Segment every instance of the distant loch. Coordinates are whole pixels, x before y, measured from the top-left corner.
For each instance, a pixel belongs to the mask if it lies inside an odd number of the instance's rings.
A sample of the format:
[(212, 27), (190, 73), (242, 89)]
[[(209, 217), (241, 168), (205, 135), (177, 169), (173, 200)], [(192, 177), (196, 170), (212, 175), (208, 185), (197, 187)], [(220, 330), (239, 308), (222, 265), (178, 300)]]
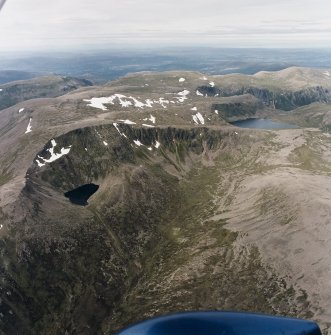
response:
[(244, 128), (265, 129), (267, 130), (276, 129), (295, 129), (299, 128), (297, 125), (286, 123), (274, 121), (270, 119), (254, 118), (251, 118), (247, 119), (238, 121), (230, 122), (232, 125), (243, 128)]

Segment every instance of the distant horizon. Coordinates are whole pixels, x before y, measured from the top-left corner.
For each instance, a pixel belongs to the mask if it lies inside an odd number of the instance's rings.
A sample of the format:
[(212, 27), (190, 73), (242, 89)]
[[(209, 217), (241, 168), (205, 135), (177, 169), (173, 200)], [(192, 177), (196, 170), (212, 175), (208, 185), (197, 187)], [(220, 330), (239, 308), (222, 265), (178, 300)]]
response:
[(18, 56), (22, 55), (27, 56), (48, 54), (50, 53), (67, 55), (79, 53), (85, 55), (93, 54), (114, 53), (132, 52), (139, 53), (176, 51), (177, 52), (183, 51), (198, 50), (202, 51), (206, 50), (223, 51), (288, 51), (304, 52), (309, 51), (331, 52), (331, 47), (277, 47), (229, 47), (206, 45), (192, 45), (182, 46), (172, 45), (166, 46), (162, 45), (145, 47), (125, 44), (127, 45), (117, 45), (107, 48), (101, 48), (81, 45), (83, 46), (72, 48), (49, 48), (29, 50), (27, 49), (23, 50), (21, 49), (6, 50), (0, 49), (0, 55), (5, 55)]
[[(86, 48), (82, 50), (48, 50), (40, 51), (36, 50), (32, 52), (0, 53), (0, 70), (20, 70), (34, 75), (47, 74), (56, 74), (74, 76), (100, 81), (106, 81), (121, 77), (129, 73), (134, 73), (144, 71), (154, 71), (158, 72), (171, 71), (194, 71), (211, 74), (225, 74), (234, 73), (253, 74), (260, 71), (277, 71), (291, 67), (298, 67), (328, 69), (331, 73), (331, 48), (227, 48), (190, 46), (182, 47), (134, 48), (127, 46), (109, 49), (92, 49)], [(18, 78), (14, 73), (13, 78)]]

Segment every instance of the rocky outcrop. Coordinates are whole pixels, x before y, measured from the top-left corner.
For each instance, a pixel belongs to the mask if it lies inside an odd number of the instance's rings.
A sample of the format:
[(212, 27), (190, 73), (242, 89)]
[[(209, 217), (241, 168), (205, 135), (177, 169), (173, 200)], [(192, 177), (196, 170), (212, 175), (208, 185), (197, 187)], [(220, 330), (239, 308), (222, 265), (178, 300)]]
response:
[(229, 101), (225, 101), (218, 103), (212, 104), (212, 111), (217, 111), (218, 115), (228, 122), (234, 121), (240, 119), (244, 119), (256, 116), (256, 114), (264, 109), (264, 106), (262, 102), (253, 96), (249, 94), (245, 94), (240, 96), (229, 98)]
[(203, 95), (211, 97), (219, 96), (222, 97), (228, 97), (236, 95), (250, 94), (260, 100), (265, 105), (273, 108), (287, 111), (316, 102), (330, 102), (331, 98), (330, 91), (320, 86), (312, 87), (296, 91), (281, 90), (279, 89), (272, 91), (268, 89), (256, 87), (246, 87), (236, 88), (231, 86), (224, 88), (205, 86), (201, 86), (197, 88)]

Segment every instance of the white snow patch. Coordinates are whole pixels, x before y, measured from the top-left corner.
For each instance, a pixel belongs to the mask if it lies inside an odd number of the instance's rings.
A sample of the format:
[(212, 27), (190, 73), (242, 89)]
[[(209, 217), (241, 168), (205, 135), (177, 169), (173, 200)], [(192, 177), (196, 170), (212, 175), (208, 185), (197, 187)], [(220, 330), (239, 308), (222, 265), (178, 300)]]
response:
[(26, 134), (32, 131), (32, 125), (31, 127), (32, 118), (30, 118), (29, 123), (25, 132), (25, 134)]
[(128, 120), (117, 120), (120, 122), (125, 124), (132, 125), (136, 124), (136, 123), (132, 121), (127, 119)]
[(3, 228), (3, 224), (1, 224), (0, 227), (1, 230)]
[(113, 123), (114, 126), (120, 135), (122, 135), (121, 131), (119, 130), (118, 125), (117, 123)]
[(72, 146), (66, 147), (68, 148), (62, 147), (60, 153), (55, 153), (54, 150), (57, 145), (56, 141), (53, 139), (52, 138), (51, 143), (52, 147), (46, 150), (52, 155), (48, 159), (40, 156), (38, 154), (38, 159), (36, 159), (36, 163), (37, 163), (39, 167), (41, 167), (45, 165), (45, 163), (49, 163), (53, 162), (58, 159), (65, 155), (69, 154), (70, 151)]
[(217, 110), (215, 110), (215, 114), (219, 114), (219, 111)]
[(330, 76), (330, 72), (328, 71), (326, 71), (325, 73), (324, 71), (324, 75), (328, 77)]
[(203, 116), (202, 117), (201, 113), (197, 113), (196, 115), (201, 123), (202, 124), (206, 123), (205, 122)]
[(151, 151), (154, 149), (152, 147), (148, 147), (148, 150)]
[(178, 93), (177, 94), (181, 96), (186, 96), (191, 93), (189, 92), (191, 91), (185, 90), (183, 91), (182, 91)]
[[(158, 104), (167, 109), (167, 105), (171, 102), (161, 97), (157, 100), (147, 99), (143, 102), (132, 96), (128, 97), (122, 94), (115, 94), (109, 97), (94, 97), (90, 99), (85, 99), (83, 100), (89, 104), (87, 105), (104, 111), (108, 110), (105, 104), (109, 104), (114, 105), (115, 101), (125, 108), (131, 106), (142, 109), (146, 107), (152, 108), (154, 104)], [(186, 90), (178, 93), (179, 97), (176, 97), (177, 101), (183, 103), (187, 96), (190, 92)], [(171, 103), (175, 103), (173, 100)]]
[(149, 99), (145, 100), (146, 102), (146, 107), (151, 107), (149, 108), (153, 107), (153, 101)]
[(157, 118), (152, 115), (150, 115), (150, 118), (144, 118), (143, 121), (150, 121), (155, 124), (156, 120), (156, 119)]
[(106, 146), (108, 146), (108, 143), (105, 141), (103, 141), (103, 144)]
[(119, 99), (120, 105), (123, 107), (128, 107), (132, 105), (132, 102), (127, 100), (122, 100), (120, 97)]
[(235, 131), (235, 135), (238, 135), (238, 132)]
[(186, 79), (185, 78), (181, 78), (180, 77), (179, 82), (185, 82)]
[(151, 115), (149, 120), (150, 120), (154, 125), (156, 121), (156, 117), (152, 116), (154, 115)]
[(37, 159), (36, 158), (36, 162), (39, 168), (40, 167), (47, 165), (44, 163), (43, 163)]
[(205, 123), (205, 121), (202, 115), (200, 115), (202, 114), (198, 112), (198, 113), (192, 116), (193, 120), (196, 124), (200, 124), (204, 125)]
[(104, 111), (108, 110), (106, 109), (108, 108), (103, 105), (108, 104), (114, 104), (114, 100), (117, 99), (122, 107), (128, 107), (134, 104), (130, 101), (125, 99), (129, 99), (124, 95), (120, 94), (115, 94), (109, 97), (98, 97), (100, 98), (95, 97), (90, 99), (84, 99), (85, 102), (89, 102), (88, 106), (89, 106), (100, 109)]
[(2, 90), (4, 89), (0, 89), (0, 92), (4, 91)]
[(213, 86), (214, 88), (215, 84), (214, 82), (210, 82), (209, 84), (212, 88)]
[(143, 146), (143, 144), (138, 140), (134, 140), (134, 143), (138, 146)]
[(167, 108), (166, 104), (169, 104), (170, 103), (169, 100), (165, 100), (165, 99), (161, 97), (162, 98), (158, 98), (160, 99), (158, 100), (153, 101), (159, 104), (164, 108)]
[(88, 150), (86, 147), (85, 149), (86, 153)]
[(186, 90), (183, 91), (176, 94), (180, 96), (181, 97), (176, 97), (176, 99), (179, 100), (177, 101), (182, 103), (187, 99), (187, 95), (190, 94), (190, 91)]
[(136, 107), (141, 108), (145, 107), (145, 104), (135, 98), (131, 96), (129, 98), (133, 100), (135, 108)]
[(154, 125), (144, 124), (141, 125), (143, 126), (152, 128), (156, 127)]
[(113, 125), (116, 129), (120, 135), (126, 138), (128, 137), (123, 133), (121, 132), (119, 128), (117, 123), (113, 123)]
[(25, 109), (26, 108), (21, 108), (21, 110), (20, 108), (18, 112), (20, 113), (24, 111)]
[(190, 109), (193, 111), (197, 111), (197, 107), (194, 107)]
[(161, 144), (159, 143), (161, 142), (156, 141), (154, 145), (155, 148), (159, 148)]
[(203, 80), (207, 81), (209, 79), (205, 76), (203, 76), (202, 79)]
[(198, 96), (203, 96), (203, 95), (198, 89), (196, 92), (197, 97)]
[(106, 109), (108, 108), (103, 105), (106, 104), (113, 104), (113, 100), (117, 97), (116, 96), (112, 96), (110, 97), (104, 97), (88, 99), (84, 99), (85, 102), (89, 102), (88, 106), (89, 106), (100, 109), (104, 111), (108, 110)]

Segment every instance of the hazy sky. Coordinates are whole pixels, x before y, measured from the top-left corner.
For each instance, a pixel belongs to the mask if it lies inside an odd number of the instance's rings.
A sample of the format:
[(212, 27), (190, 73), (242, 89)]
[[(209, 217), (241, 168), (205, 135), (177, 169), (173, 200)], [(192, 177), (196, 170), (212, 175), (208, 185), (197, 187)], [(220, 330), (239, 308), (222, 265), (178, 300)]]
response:
[(0, 13), (0, 51), (15, 50), (28, 50), (77, 48), (84, 46), (103, 48), (110, 48), (115, 45), (136, 46), (146, 47), (177, 45), (191, 46), (198, 45), (221, 47), (331, 47), (331, 0), (325, 0), (130, 0), (8, 0)]

